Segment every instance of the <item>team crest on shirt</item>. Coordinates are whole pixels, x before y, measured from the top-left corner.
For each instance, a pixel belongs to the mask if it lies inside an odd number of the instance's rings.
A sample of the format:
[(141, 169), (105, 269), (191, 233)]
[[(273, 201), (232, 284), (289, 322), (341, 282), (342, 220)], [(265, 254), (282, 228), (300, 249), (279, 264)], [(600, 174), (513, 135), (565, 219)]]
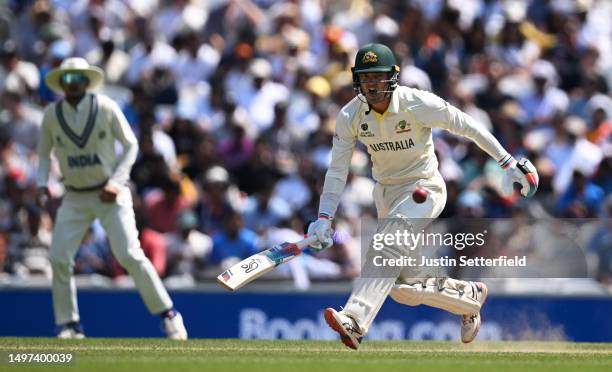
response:
[(102, 140), (106, 137), (106, 132), (103, 130), (98, 133), (98, 137), (101, 141)]
[(360, 125), (360, 131), (359, 136), (362, 137), (374, 137), (374, 134), (371, 132), (367, 123), (363, 123), (361, 124)]
[(402, 133), (409, 132), (411, 131), (410, 124), (405, 121), (407, 120), (400, 120), (395, 126), (395, 133)]
[(64, 147), (64, 145), (63, 141), (62, 141), (60, 136), (58, 136), (60, 135), (56, 136), (56, 145), (59, 147)]
[(378, 61), (378, 57), (374, 52), (370, 51), (369, 51), (365, 53), (362, 59), (362, 63), (374, 63)]

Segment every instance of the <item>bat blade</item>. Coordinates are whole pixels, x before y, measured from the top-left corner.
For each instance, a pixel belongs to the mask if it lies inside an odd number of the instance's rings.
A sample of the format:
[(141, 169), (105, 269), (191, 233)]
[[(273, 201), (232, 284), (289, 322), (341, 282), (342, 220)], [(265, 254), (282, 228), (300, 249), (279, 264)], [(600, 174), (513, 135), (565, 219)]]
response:
[(301, 248), (312, 243), (315, 240), (312, 236), (296, 243), (290, 243), (286, 242), (251, 256), (230, 267), (217, 277), (217, 281), (223, 286), (231, 291), (235, 291), (272, 270), (277, 266), (294, 258), (301, 253)]

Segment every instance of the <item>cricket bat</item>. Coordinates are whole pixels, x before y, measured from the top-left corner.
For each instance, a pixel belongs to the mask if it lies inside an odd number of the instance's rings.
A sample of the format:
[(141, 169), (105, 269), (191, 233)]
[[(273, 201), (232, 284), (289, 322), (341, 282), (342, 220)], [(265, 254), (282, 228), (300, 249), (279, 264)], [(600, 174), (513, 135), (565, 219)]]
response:
[(217, 281), (223, 286), (231, 291), (235, 291), (240, 288), (270, 271), (280, 264), (291, 260), (300, 254), (303, 248), (317, 241), (317, 237), (313, 235), (295, 243), (291, 243), (285, 242), (251, 256), (234, 265), (222, 273), (217, 277)]

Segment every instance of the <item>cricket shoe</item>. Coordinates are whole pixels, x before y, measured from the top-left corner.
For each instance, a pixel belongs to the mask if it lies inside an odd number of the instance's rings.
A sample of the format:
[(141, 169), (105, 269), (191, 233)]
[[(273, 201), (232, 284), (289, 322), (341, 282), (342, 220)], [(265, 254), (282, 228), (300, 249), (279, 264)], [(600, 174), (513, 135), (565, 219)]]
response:
[(85, 335), (81, 326), (79, 322), (70, 322), (61, 326), (57, 334), (57, 338), (62, 339), (84, 339)]
[(324, 317), (327, 323), (335, 332), (339, 333), (343, 344), (352, 349), (357, 350), (361, 342), (364, 335), (362, 333), (358, 324), (353, 318), (335, 310), (332, 308), (327, 308), (324, 312)]
[(169, 339), (178, 340), (187, 340), (188, 336), (183, 320), (182, 315), (177, 312), (171, 317), (164, 317), (163, 322), (163, 327), (166, 334)]
[[(481, 318), (480, 313), (469, 315), (463, 315), (461, 322), (462, 322), (461, 329), (461, 339), (463, 343), (469, 343), (473, 341), (477, 335), (481, 325)], [(486, 300), (488, 292), (487, 286), (481, 282), (471, 282), (473, 288), (475, 288), (474, 295), (475, 299), (480, 302), (481, 306), (483, 305)]]

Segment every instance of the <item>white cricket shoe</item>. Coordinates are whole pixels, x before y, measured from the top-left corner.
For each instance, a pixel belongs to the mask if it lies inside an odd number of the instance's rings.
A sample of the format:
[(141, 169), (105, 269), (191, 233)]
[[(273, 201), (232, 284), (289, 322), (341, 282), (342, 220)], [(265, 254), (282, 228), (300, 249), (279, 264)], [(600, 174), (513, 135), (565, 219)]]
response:
[(327, 308), (324, 312), (324, 317), (328, 325), (335, 331), (340, 334), (341, 340), (346, 346), (352, 349), (357, 350), (362, 340), (363, 335), (359, 326), (355, 320), (351, 317), (335, 310), (332, 308)]
[(163, 320), (164, 330), (166, 334), (169, 339), (178, 340), (188, 340), (188, 335), (186, 329), (184, 325), (182, 316), (180, 313), (176, 312), (172, 318), (165, 317)]
[[(481, 325), (481, 318), (480, 313), (469, 315), (463, 315), (461, 321), (462, 322), (461, 329), (461, 339), (463, 343), (469, 343), (473, 341), (477, 335)], [(488, 292), (487, 286), (481, 282), (471, 282), (472, 286), (477, 290), (474, 293), (475, 299), (480, 302), (481, 306), (483, 305), (486, 300)]]
[(60, 339), (84, 339), (85, 335), (79, 322), (71, 322), (63, 325), (60, 329), (56, 337)]

